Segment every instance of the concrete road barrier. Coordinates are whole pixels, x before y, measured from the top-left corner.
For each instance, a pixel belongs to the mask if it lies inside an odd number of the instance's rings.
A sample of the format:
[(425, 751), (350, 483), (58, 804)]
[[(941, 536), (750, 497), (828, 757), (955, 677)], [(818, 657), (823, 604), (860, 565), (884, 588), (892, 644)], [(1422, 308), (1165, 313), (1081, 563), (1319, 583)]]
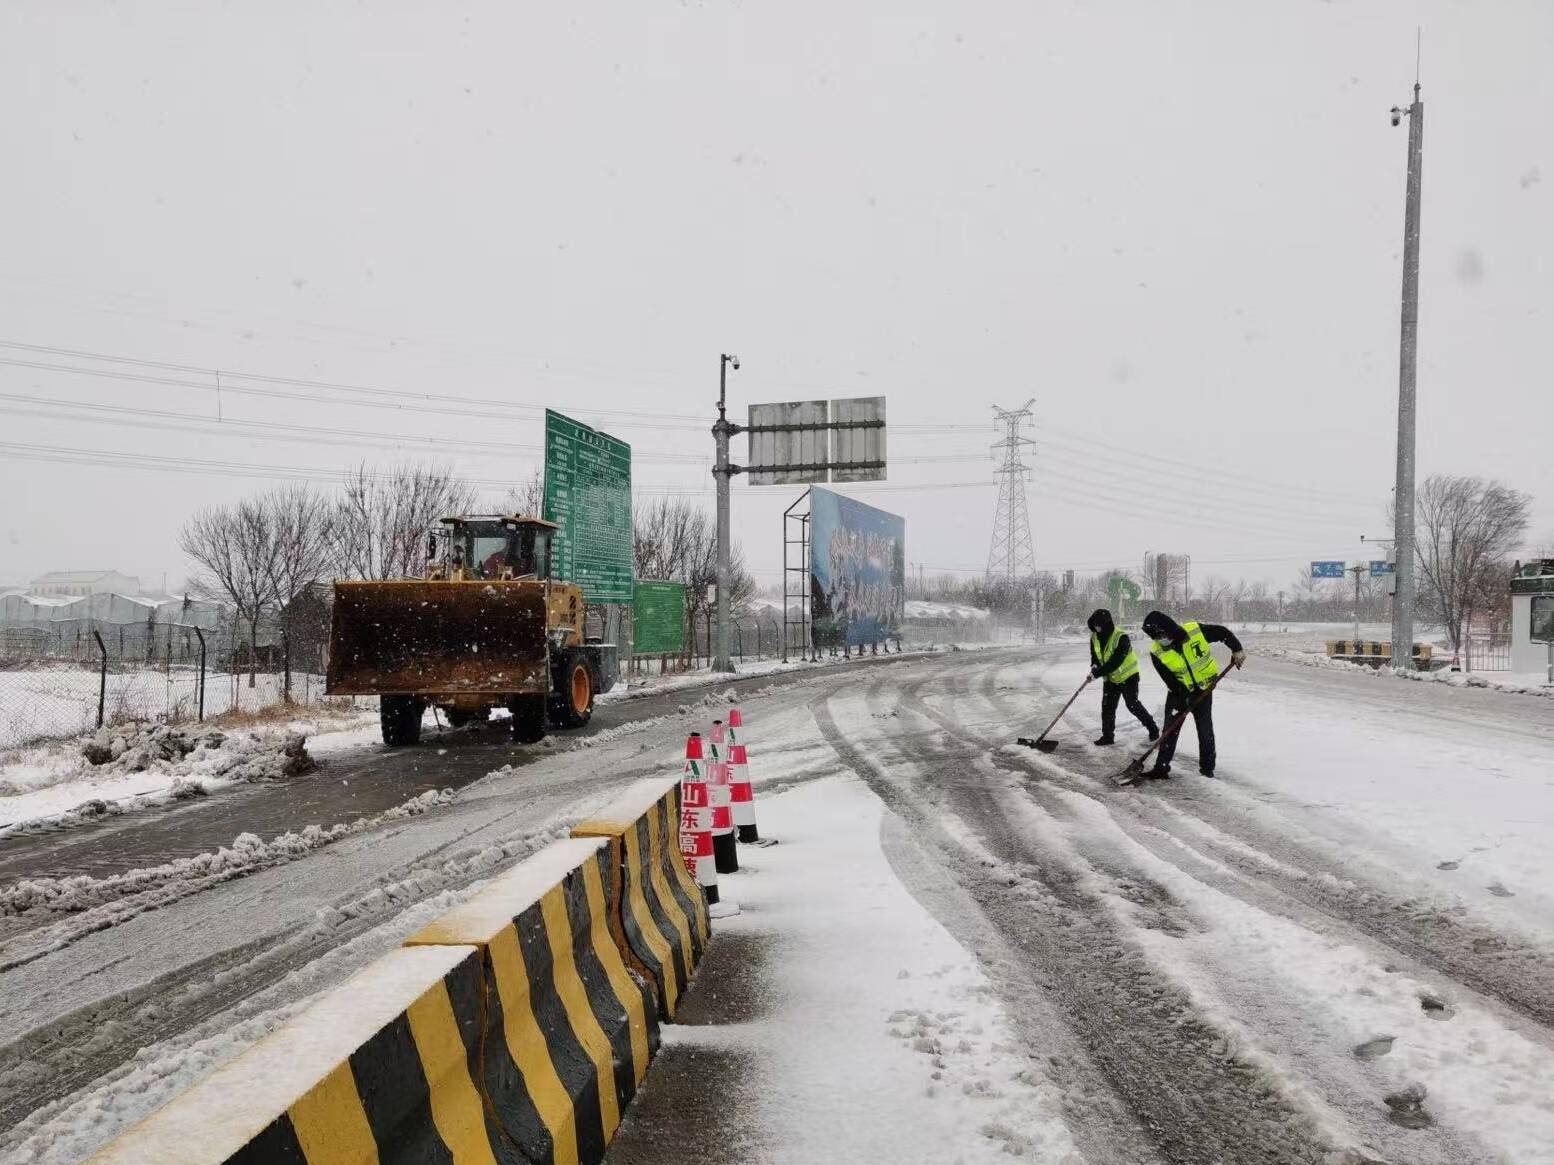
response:
[(407, 940), (407, 946), (478, 950), (485, 1004), (483, 1095), (493, 1128), (492, 1148), (497, 1160), (592, 1164), (602, 1157), (658, 1046), (658, 1023), (652, 995), (628, 970), (608, 926), (615, 899), (609, 845), (603, 839), (573, 839), (554, 843), (490, 883), (482, 891)]
[(574, 838), (600, 838), (608, 840), (612, 872), (620, 889), (613, 899), (617, 909), (610, 926), (631, 964), (652, 984), (662, 1018), (672, 1020), (711, 933), (706, 901), (683, 859), (679, 838), (679, 780), (673, 777), (644, 779), (633, 784), (615, 800), (571, 831)]
[(473, 1078), (482, 1017), (479, 952), (470, 945), (394, 951), (323, 996), (269, 1036), (180, 1095), (91, 1158), (88, 1165), (359, 1165), (443, 1161), (492, 1161), (487, 1117)]
[(457, 1165), (593, 1165), (601, 1159), (658, 1046), (658, 1015), (652, 989), (629, 971), (610, 921), (619, 916), (622, 876), (609, 839), (579, 838), (554, 843), (485, 885), (477, 894), (299, 1013), (263, 1040), (141, 1122), (92, 1158), (91, 1165)]

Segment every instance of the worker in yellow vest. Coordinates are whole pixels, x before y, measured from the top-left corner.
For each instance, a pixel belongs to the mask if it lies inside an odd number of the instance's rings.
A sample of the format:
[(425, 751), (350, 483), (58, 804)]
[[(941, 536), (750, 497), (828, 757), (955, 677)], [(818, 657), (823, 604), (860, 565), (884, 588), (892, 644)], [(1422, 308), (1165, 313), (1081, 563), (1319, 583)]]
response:
[(1153, 641), (1151, 649), (1152, 663), (1169, 691), (1164, 713), (1166, 727), (1154, 767), (1146, 774), (1153, 779), (1168, 779), (1181, 725), (1172, 721), (1190, 708), (1196, 726), (1199, 749), (1199, 769), (1203, 776), (1213, 778), (1216, 762), (1216, 743), (1212, 717), (1212, 689), (1221, 671), (1209, 645), (1222, 642), (1231, 649), (1232, 667), (1243, 666), (1247, 655), (1240, 641), (1229, 629), (1221, 625), (1191, 621), (1179, 624), (1159, 611), (1152, 611), (1143, 619), (1143, 630)]
[(1090, 644), (1091, 676), (1103, 680), (1101, 711), (1102, 733), (1094, 743), (1099, 746), (1113, 745), (1117, 705), (1120, 700), (1124, 701), (1128, 709), (1146, 729), (1151, 743), (1159, 737), (1158, 728), (1146, 707), (1139, 699), (1139, 663), (1128, 635), (1115, 625), (1109, 609), (1097, 609), (1086, 622), (1091, 634)]

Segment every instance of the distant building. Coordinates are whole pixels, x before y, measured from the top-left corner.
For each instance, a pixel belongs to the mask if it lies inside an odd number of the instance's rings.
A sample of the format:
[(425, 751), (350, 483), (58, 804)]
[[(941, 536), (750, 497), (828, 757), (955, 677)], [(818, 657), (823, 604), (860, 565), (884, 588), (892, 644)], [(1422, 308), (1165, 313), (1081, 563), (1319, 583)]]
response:
[(111, 593), (122, 595), (138, 595), (141, 591), (140, 579), (112, 570), (51, 571), (32, 580), (28, 593), (46, 597), (78, 597), (96, 594)]

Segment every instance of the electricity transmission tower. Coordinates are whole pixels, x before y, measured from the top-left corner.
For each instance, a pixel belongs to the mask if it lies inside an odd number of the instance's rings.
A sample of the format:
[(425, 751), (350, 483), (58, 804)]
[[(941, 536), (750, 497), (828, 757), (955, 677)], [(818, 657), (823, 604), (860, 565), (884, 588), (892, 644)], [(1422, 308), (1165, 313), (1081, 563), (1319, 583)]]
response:
[(1004, 460), (994, 474), (1001, 481), (987, 567), (987, 581), (1000, 577), (1012, 580), (1033, 575), (1035, 571), (1034, 553), (1028, 513), (1025, 485), (1029, 468), (1021, 461), (1022, 449), (1035, 443), (1023, 435), (1022, 428), (1032, 417), (1033, 398), (1016, 411), (994, 406), (995, 424), (1004, 428), (1004, 437), (991, 447), (996, 451), (1002, 451)]

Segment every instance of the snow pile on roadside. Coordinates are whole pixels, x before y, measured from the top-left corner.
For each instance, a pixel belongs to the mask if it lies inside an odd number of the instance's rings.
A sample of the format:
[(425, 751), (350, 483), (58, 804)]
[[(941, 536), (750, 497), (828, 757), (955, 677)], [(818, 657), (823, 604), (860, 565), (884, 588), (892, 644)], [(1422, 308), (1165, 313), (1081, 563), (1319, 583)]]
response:
[(1397, 672), (1386, 666), (1377, 667), (1290, 648), (1254, 646), (1249, 649), (1253, 655), (1282, 660), (1304, 666), (1420, 682), (1445, 684), (1454, 687), (1472, 687), (1554, 699), (1554, 687), (1541, 682), (1534, 676), (1457, 672), (1446, 670)]
[[(24, 879), (0, 888), (0, 917), (21, 915), (39, 910), (55, 914), (74, 914), (151, 894), (153, 899), (138, 903), (137, 913), (217, 883), (241, 877), (265, 867), (289, 861), (351, 835), (379, 825), (417, 815), (451, 803), (455, 796), (451, 789), (432, 790), (373, 817), (327, 827), (315, 825), (282, 834), (267, 842), (250, 832), (239, 835), (229, 847), (153, 867), (132, 870), (104, 878), (86, 877)], [(109, 924), (124, 920), (116, 915)]]
[(306, 750), (306, 736), (303, 732), (227, 734), (211, 725), (173, 726), (162, 724), (138, 723), (101, 728), (83, 743), (81, 753), (88, 763), (105, 772), (141, 772), (149, 769), (249, 781), (295, 776), (311, 771), (314, 765)]
[(22, 761), (5, 769), (6, 778), (0, 782), (0, 837), (59, 829), (106, 816), (165, 805), (233, 783), (284, 779), (312, 771), (316, 766), (307, 749), (307, 735), (294, 729), (228, 732), (207, 724), (180, 726), (138, 723), (103, 728), (83, 740), (77, 757), (68, 759), (55, 750), (38, 753), (44, 764)]

